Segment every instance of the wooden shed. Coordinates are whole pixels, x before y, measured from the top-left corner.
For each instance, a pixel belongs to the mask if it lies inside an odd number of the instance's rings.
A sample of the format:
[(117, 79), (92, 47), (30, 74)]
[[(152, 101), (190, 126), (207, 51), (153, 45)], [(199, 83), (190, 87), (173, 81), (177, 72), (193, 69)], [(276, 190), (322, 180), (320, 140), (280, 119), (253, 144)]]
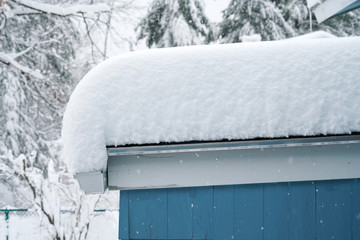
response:
[(319, 39), (188, 47), (132, 53), (105, 61), (87, 74), (77, 87), (70, 100), (64, 118), (63, 136), (65, 157), (85, 192), (102, 192), (106, 189), (120, 190), (119, 239), (301, 239), (360, 239), (360, 123), (360, 38)]

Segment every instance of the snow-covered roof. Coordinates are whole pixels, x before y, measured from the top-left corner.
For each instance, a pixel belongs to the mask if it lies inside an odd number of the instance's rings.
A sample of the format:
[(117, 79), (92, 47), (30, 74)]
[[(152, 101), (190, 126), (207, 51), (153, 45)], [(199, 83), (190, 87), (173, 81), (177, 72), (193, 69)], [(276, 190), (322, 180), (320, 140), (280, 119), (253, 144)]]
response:
[(314, 31), (316, 32), (312, 32), (298, 36), (290, 38), (284, 39), (282, 40), (285, 41), (301, 40), (312, 39), (329, 38), (336, 38), (338, 37), (334, 35), (325, 31)]
[(64, 117), (62, 135), (65, 157), (73, 173), (105, 170), (107, 162), (106, 145), (153, 144), (165, 142), (201, 141), (284, 137), (293, 136), (312, 136), (325, 134), (347, 134), (360, 131), (360, 37), (246, 43), (221, 45), (181, 47), (168, 49), (158, 49), (128, 53), (105, 61), (97, 66), (86, 75), (77, 86), (69, 101)]

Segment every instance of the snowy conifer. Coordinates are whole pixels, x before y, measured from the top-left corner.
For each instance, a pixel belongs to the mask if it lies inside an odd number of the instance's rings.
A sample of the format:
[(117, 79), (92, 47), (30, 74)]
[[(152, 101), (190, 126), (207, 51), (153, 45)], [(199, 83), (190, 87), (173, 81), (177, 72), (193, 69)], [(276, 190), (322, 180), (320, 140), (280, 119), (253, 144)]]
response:
[(286, 21), (292, 28), (296, 32), (297, 36), (299, 34), (304, 34), (309, 32), (310, 30), (309, 9), (308, 11), (306, 0), (273, 0), (273, 2), (278, 9), (280, 10), (282, 15)]
[[(296, 32), (297, 35), (308, 33), (310, 30), (310, 18), (309, 11), (306, 0), (275, 0), (273, 1), (280, 10), (284, 18), (288, 23)], [(326, 31), (333, 34), (337, 36), (341, 36), (360, 35), (360, 10), (356, 10), (327, 20), (320, 24), (317, 23), (314, 13), (313, 16), (312, 27), (313, 31), (317, 31), (321, 30)]]
[(343, 36), (359, 36), (360, 34), (360, 10), (355, 10), (345, 14), (329, 19), (320, 24), (319, 25), (316, 21), (313, 25), (313, 29), (316, 30), (324, 30), (333, 34), (340, 37)]
[(256, 34), (260, 34), (263, 40), (271, 40), (287, 38), (295, 35), (295, 31), (291, 27), (286, 21), (279, 10), (273, 2), (266, 0), (232, 0), (227, 9), (225, 9), (223, 13), (224, 19), (220, 26), (220, 34), (221, 42), (240, 42), (242, 36)]
[(154, 0), (146, 17), (141, 22), (139, 26), (139, 32), (138, 39), (146, 39), (146, 43), (148, 47), (169, 47), (209, 43), (213, 38), (209, 22), (204, 13), (202, 0)]

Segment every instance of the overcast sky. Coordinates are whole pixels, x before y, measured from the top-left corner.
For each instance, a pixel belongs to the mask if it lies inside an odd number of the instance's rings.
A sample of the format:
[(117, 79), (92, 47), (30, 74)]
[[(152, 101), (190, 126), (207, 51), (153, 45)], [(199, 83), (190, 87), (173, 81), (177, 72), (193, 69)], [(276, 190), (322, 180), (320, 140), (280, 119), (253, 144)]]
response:
[(231, 0), (205, 0), (205, 11), (211, 22), (220, 22), (222, 18), (222, 14), (221, 11), (223, 11), (228, 5), (230, 1)]

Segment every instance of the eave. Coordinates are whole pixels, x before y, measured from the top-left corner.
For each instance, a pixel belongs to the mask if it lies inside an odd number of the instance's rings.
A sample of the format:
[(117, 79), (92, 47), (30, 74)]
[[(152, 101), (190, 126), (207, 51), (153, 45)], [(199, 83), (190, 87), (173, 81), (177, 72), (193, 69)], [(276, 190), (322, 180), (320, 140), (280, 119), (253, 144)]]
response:
[(360, 0), (341, 0), (343, 1), (335, 0), (327, 0), (323, 1), (317, 1), (319, 2), (314, 1), (310, 2), (308, 0), (308, 7), (312, 10), (310, 11), (314, 12), (318, 23), (320, 23), (328, 19), (345, 13), (353, 10), (360, 7)]
[(347, 135), (345, 136), (328, 136), (304, 138), (266, 139), (244, 141), (198, 142), (194, 143), (115, 147), (108, 147), (108, 167), (107, 172), (97, 172), (78, 174), (77, 177), (84, 190), (89, 193), (99, 193), (108, 188), (112, 190), (121, 189), (138, 189), (180, 187), (189, 187), (213, 185), (223, 185), (280, 182), (284, 182), (360, 178), (360, 135)]

